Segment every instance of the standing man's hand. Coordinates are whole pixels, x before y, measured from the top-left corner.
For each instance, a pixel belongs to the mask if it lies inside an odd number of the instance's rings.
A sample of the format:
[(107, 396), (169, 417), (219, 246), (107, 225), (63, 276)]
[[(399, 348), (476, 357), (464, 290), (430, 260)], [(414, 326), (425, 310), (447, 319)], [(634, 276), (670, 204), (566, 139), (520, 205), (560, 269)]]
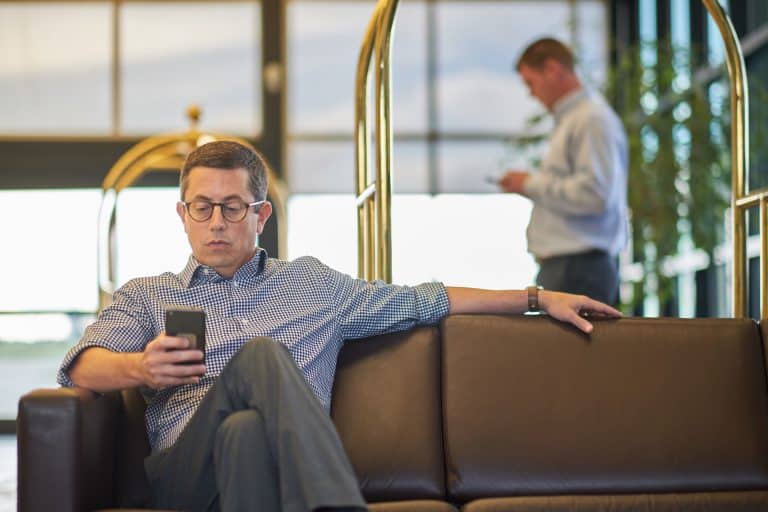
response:
[(527, 171), (509, 170), (499, 181), (499, 185), (505, 192), (514, 193), (525, 195), (525, 184), (531, 174)]

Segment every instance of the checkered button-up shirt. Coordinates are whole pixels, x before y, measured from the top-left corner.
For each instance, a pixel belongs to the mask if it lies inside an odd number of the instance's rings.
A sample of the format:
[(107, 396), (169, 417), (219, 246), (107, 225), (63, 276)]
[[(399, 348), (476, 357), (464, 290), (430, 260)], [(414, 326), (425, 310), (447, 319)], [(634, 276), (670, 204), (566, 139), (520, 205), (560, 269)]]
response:
[(206, 373), (198, 384), (173, 387), (159, 391), (143, 387), (141, 391), (147, 401), (146, 426), (153, 451), (165, 449), (174, 443), (209, 389), (230, 359), (248, 340), (258, 336), (267, 336), (287, 347), (322, 405), (328, 410), (338, 354), (345, 340), (407, 329), (418, 324), (435, 324), (448, 312), (448, 299), (442, 283), (428, 283), (411, 287), (358, 280), (333, 270), (312, 257), (303, 257), (291, 262), (268, 258), (264, 250), (258, 250), (255, 256), (229, 279), (222, 278), (211, 268), (200, 264), (192, 256), (181, 274), (165, 273), (158, 276), (131, 280), (114, 293), (114, 302), (102, 311), (97, 321), (88, 327), (79, 343), (66, 354), (58, 374), (58, 382), (65, 386), (74, 386), (67, 372), (75, 358), (87, 347), (101, 347), (118, 352), (141, 352), (147, 344), (164, 330), (164, 311), (168, 306), (180, 305), (201, 307), (206, 311)]

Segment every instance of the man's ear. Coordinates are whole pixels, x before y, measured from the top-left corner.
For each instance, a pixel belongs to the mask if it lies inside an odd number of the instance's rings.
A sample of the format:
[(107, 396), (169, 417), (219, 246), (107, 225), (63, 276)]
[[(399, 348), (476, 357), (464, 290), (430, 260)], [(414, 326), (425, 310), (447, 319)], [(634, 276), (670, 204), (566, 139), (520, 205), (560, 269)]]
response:
[(551, 77), (560, 73), (562, 66), (558, 61), (552, 58), (547, 58), (542, 65), (541, 69), (541, 73), (550, 77)]
[(260, 235), (263, 231), (265, 225), (267, 221), (270, 217), (272, 213), (272, 206), (269, 201), (265, 201), (261, 206), (257, 214), (258, 215), (257, 226), (257, 234)]
[(182, 222), (182, 223), (185, 227), (185, 232), (186, 230), (186, 226), (185, 219), (186, 213), (184, 205), (180, 200), (176, 205), (176, 210), (178, 215)]
[(545, 61), (545, 66), (543, 69), (549, 78), (555, 80), (561, 80), (568, 74), (574, 73), (567, 67), (560, 62), (554, 59), (550, 58)]

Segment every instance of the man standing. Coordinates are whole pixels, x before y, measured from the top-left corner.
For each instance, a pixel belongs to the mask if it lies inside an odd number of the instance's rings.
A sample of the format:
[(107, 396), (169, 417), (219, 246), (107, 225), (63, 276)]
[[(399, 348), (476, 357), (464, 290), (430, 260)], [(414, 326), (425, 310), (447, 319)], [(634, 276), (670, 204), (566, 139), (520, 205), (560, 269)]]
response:
[(549, 141), (549, 148), (537, 173), (510, 169), (498, 183), (504, 191), (529, 197), (534, 204), (527, 232), (528, 248), (540, 265), (536, 283), (544, 288), (586, 295), (610, 304), (617, 304), (619, 282), (617, 257), (627, 241), (627, 142), (623, 127), (617, 115), (599, 94), (585, 89), (575, 72), (573, 53), (556, 39), (546, 38), (535, 42), (525, 49), (515, 66), (532, 95), (543, 104), (554, 117), (555, 127)]
[[(178, 213), (193, 251), (183, 271), (131, 280), (115, 292), (114, 299), (65, 357), (57, 379), (62, 385), (77, 386), (97, 392), (138, 387), (147, 402), (145, 421), (152, 452), (144, 464), (152, 495), (149, 506), (163, 509), (287, 512), (365, 510), (358, 483), (328, 413), (337, 357), (345, 340), (407, 329), (418, 324), (434, 324), (450, 312), (525, 312), (532, 297), (551, 316), (589, 332), (593, 327), (580, 313), (591, 311), (617, 317), (619, 312), (590, 298), (547, 291), (490, 291), (465, 288), (446, 288), (438, 282), (409, 287), (367, 282), (336, 272), (309, 256), (289, 262), (270, 258), (255, 243), (272, 211), (267, 199), (266, 163), (258, 153), (235, 142), (221, 141), (202, 145), (190, 154), (181, 171)], [(185, 338), (165, 334), (164, 310), (174, 306), (201, 307), (206, 313), (206, 357)]]

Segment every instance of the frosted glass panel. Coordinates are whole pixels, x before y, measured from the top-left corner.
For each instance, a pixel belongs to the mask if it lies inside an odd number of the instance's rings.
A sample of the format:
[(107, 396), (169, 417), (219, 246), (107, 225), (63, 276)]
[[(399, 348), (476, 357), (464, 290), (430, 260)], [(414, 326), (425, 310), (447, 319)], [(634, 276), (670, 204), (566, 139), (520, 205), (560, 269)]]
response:
[[(288, 181), (292, 193), (336, 193), (340, 192), (353, 193), (355, 189), (354, 147), (351, 142), (295, 142), (289, 144)], [(427, 158), (426, 143), (397, 141), (394, 148), (392, 177), (394, 193), (424, 192), (428, 187)]]
[(252, 2), (224, 2), (166, 3), (123, 3), (122, 28), (123, 67), (122, 72), (122, 132), (134, 134), (152, 134), (163, 131), (181, 131), (188, 127), (184, 112), (189, 104), (199, 104), (203, 110), (202, 127), (207, 130), (253, 136), (261, 130), (261, 64), (260, 5)]
[(454, 193), (490, 193), (499, 192), (498, 187), (490, 181), (496, 180), (508, 170), (527, 170), (536, 169), (532, 162), (540, 156), (543, 150), (543, 145), (518, 148), (503, 142), (453, 142), (438, 143), (438, 159), (440, 171), (438, 179), (438, 188), (441, 192)]
[[(354, 97), (355, 75), (361, 42), (374, 6), (374, 2), (312, 2), (292, 1), (288, 7), (288, 35), (289, 111), (288, 125), (290, 133), (307, 132), (339, 132), (352, 133), (354, 121)], [(426, 42), (425, 33), (426, 7), (424, 2), (400, 2), (392, 45), (393, 83), (393, 117), (395, 130), (422, 131), (426, 129)]]
[(108, 3), (49, 3), (20, 2), (16, 3), (0, 3), (0, 119), (0, 134), (56, 134), (65, 135), (88, 134), (107, 135), (111, 129), (111, 91), (110, 72), (111, 44), (110, 30), (111, 8)]
[(98, 190), (37, 190), (33, 191), (0, 191), (0, 216), (4, 219), (3, 226), (4, 250), (0, 251), (0, 268), (6, 269), (0, 289), (0, 311), (95, 311), (97, 304), (97, 219), (101, 196)]
[(191, 252), (182, 223), (176, 212), (176, 204), (179, 199), (179, 191), (177, 187), (167, 188), (133, 188), (124, 190), (118, 197), (116, 235), (117, 233), (117, 282), (118, 286), (135, 277), (155, 275), (165, 272), (180, 272), (184, 267)]
[(588, 84), (597, 88), (601, 88), (606, 80), (608, 65), (608, 45), (610, 37), (608, 31), (608, 15), (605, 2), (601, 0), (583, 0), (575, 3), (575, 16), (576, 40), (572, 43), (577, 56), (577, 66), (579, 72)]
[[(56, 373), (66, 351), (79, 340), (87, 324), (93, 321), (93, 314), (45, 314), (25, 313), (23, 314), (0, 314), (0, 372), (3, 376), (3, 385), (0, 389), (0, 420), (12, 420), (16, 418), (19, 397), (33, 389), (45, 387), (56, 387)], [(0, 510), (15, 510), (15, 508), (3, 508), (2, 503), (3, 493), (0, 491)]]
[(439, 129), (448, 131), (522, 132), (527, 118), (544, 110), (530, 95), (514, 69), (515, 60), (524, 47), (539, 37), (553, 36), (569, 42), (571, 31), (569, 27), (571, 11), (569, 2), (538, 2), (525, 1), (508, 3), (492, 2), (446, 2), (437, 4), (438, 41), (437, 62), (438, 81)]
[[(413, 284), (437, 280), (449, 285), (481, 287), (496, 289), (520, 289), (533, 282), (537, 267), (525, 248), (525, 229), (531, 206), (523, 199), (506, 194), (470, 195), (402, 195), (394, 196), (392, 206), (393, 282), (400, 284)], [(288, 252), (291, 259), (304, 255), (315, 256), (333, 268), (351, 275), (357, 275), (357, 236), (353, 197), (349, 195), (294, 195), (288, 203), (289, 227)], [(480, 219), (495, 219), (491, 223)]]

